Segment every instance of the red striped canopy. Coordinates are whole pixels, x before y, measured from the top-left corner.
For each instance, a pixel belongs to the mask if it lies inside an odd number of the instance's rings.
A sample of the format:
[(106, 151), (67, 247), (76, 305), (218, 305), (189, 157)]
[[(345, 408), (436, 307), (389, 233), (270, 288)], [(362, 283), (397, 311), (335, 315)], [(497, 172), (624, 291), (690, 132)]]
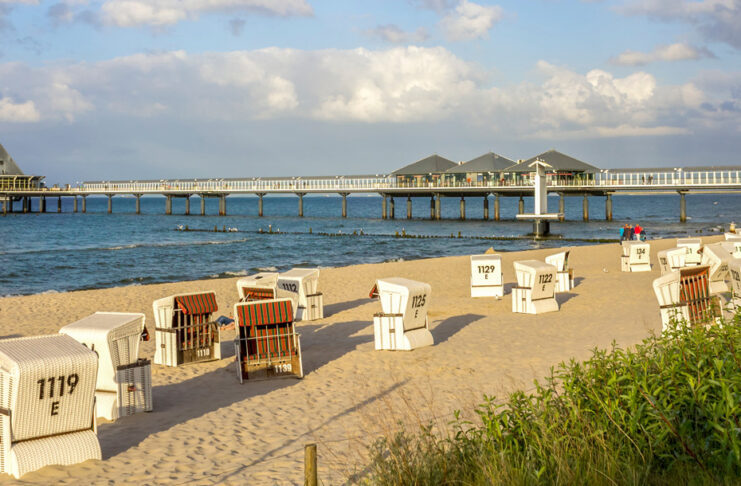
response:
[(211, 292), (212, 293), (205, 293), (188, 295), (175, 297), (176, 304), (181, 309), (184, 314), (195, 314), (193, 315), (208, 314), (218, 310), (215, 294)]
[(256, 326), (274, 324), (289, 323), (293, 321), (293, 314), (291, 300), (270, 301), (259, 301), (238, 306), (237, 311), (238, 326)]

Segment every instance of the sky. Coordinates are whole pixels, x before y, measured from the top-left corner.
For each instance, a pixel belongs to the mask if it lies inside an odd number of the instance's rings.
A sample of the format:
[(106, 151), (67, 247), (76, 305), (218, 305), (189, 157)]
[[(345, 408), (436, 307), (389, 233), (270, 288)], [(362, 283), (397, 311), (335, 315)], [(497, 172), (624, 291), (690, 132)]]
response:
[(490, 151), (517, 161), (553, 148), (601, 168), (741, 164), (741, 0), (143, 0), (0, 0), (0, 141), (26, 173), (45, 175), (47, 182), (71, 183), (88, 180), (383, 174), (435, 153), (460, 163)]

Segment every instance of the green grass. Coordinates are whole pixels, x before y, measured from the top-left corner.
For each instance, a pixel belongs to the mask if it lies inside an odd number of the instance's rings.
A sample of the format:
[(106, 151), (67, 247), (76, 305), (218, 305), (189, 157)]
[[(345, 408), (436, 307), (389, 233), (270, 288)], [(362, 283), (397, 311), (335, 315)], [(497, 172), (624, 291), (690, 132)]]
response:
[(562, 363), (529, 394), (518, 390), (502, 400), (485, 396), (483, 403), (476, 408), (476, 421), (465, 421), (457, 411), (446, 432), (436, 432), (432, 425), (409, 431), (400, 426), (395, 435), (377, 440), (370, 450), (371, 460), (363, 481), (369, 484), (391, 485), (500, 484), (512, 485), (553, 484), (626, 485), (741, 484), (741, 317), (737, 315), (734, 321), (707, 329), (676, 326), (659, 336), (651, 336), (633, 349), (595, 350), (588, 361)]

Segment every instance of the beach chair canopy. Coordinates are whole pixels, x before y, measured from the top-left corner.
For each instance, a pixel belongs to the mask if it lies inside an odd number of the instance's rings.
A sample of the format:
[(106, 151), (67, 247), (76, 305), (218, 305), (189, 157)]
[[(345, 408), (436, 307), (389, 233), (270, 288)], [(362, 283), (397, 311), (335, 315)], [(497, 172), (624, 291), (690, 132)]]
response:
[(494, 254), (483, 254), (479, 255), (470, 255), (471, 271), (471, 286), (481, 286), (502, 285), (502, 260), (500, 255)]
[(731, 283), (731, 289), (735, 298), (741, 297), (741, 259), (737, 259), (733, 258), (729, 263), (729, 279)]
[(237, 281), (237, 288), (241, 299), (253, 300), (272, 299), (276, 297), (276, 292), (278, 276), (278, 272), (261, 272), (256, 274), (242, 278)]
[(278, 275), (277, 285), (280, 296), (294, 299), (295, 306), (306, 307), (308, 306), (307, 296), (315, 295), (318, 290), (319, 269), (294, 268)]
[(238, 326), (254, 326), (289, 323), (293, 321), (293, 312), (291, 299), (276, 299), (249, 303), (235, 305), (235, 308)]
[(677, 248), (685, 248), (686, 254), (685, 258), (685, 262), (691, 264), (699, 264), (701, 259), (701, 255), (702, 241), (700, 238), (678, 238), (677, 241)]
[(716, 281), (725, 281), (729, 276), (729, 268), (728, 266), (733, 257), (719, 242), (714, 244), (705, 245), (702, 256), (701, 264), (709, 266), (709, 279), (711, 282)]
[(720, 243), (721, 246), (732, 255), (733, 258), (741, 258), (741, 237), (735, 237), (727, 239), (726, 241)]
[(545, 258), (545, 262), (556, 267), (557, 271), (562, 272), (568, 270), (568, 261), (569, 251), (567, 250), (549, 256)]
[(211, 291), (206, 293), (201, 293), (175, 296), (175, 301), (178, 307), (184, 314), (195, 315), (209, 314), (218, 310), (215, 294)]
[(378, 279), (371, 291), (371, 295), (378, 295), (381, 302), (383, 313), (387, 315), (397, 315), (403, 317), (403, 326), (405, 331), (426, 327), (427, 310), (430, 302), (431, 288), (429, 284), (399, 277), (392, 278)]
[(543, 298), (552, 298), (555, 292), (556, 278), (557, 271), (555, 266), (536, 260), (528, 260), (524, 261), (513, 262), (517, 279), (518, 287), (532, 289), (532, 293), (531, 300), (537, 300)]

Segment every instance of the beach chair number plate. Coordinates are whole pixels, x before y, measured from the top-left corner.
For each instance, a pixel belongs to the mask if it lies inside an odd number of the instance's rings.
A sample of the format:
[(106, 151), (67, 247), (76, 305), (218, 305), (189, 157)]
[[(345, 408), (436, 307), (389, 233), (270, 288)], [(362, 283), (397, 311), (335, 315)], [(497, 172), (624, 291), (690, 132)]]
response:
[(543, 275), (539, 275), (539, 284), (544, 284), (551, 283), (551, 282), (553, 278), (553, 274), (541, 274)]
[[(79, 382), (79, 376), (76, 372), (67, 376), (52, 377), (44, 379), (40, 379), (36, 382), (39, 386), (39, 400), (44, 400), (45, 398), (54, 399), (56, 394), (59, 398), (63, 397), (66, 393), (71, 395)], [(59, 407), (60, 401), (56, 400), (51, 403), (51, 410), (50, 415), (54, 416), (59, 414)], [(58, 388), (58, 394), (55, 393)]]
[(496, 272), (498, 270), (496, 265), (480, 265), (479, 264), (478, 269), (479, 274), (484, 274), (484, 279), (488, 279), (488, 274)]
[(298, 284), (292, 283), (281, 283), (281, 287), (285, 290), (295, 293), (297, 293), (298, 292), (297, 285)]

